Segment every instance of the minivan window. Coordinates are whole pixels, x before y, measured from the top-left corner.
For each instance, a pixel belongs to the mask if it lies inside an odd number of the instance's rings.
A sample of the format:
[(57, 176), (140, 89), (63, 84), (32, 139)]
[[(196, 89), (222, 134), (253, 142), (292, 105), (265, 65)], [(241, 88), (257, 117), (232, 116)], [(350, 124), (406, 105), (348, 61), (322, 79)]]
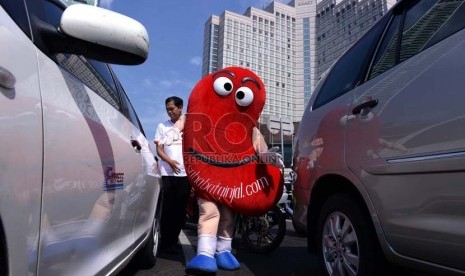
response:
[(117, 85), (121, 95), (123, 103), (123, 108), (122, 112), (133, 124), (136, 127), (145, 135), (142, 126), (136, 113), (123, 87), (120, 82), (116, 78)]
[(397, 58), (399, 39), (399, 32), (401, 21), (403, 13), (394, 15), (388, 28), (385, 33), (384, 37), (377, 51), (370, 74), (369, 75), (368, 79), (371, 79), (375, 77), (393, 67), (397, 64)]
[(29, 38), (31, 37), (30, 29), (28, 19), (26, 12), (25, 6), (23, 1), (13, 0), (0, 0), (0, 4), (1, 6)]
[(89, 84), (92, 89), (99, 95), (117, 109), (120, 110), (122, 109), (121, 99), (116, 87), (116, 83), (115, 82), (112, 74), (110, 71), (108, 64), (93, 60), (86, 59), (91, 66), (90, 71), (95, 70), (95, 78), (100, 80), (97, 82), (93, 82)]
[[(464, 0), (459, 0), (453, 1), (423, 0), (407, 2), (405, 9), (405, 17), (403, 25), (401, 18), (404, 14), (402, 9), (397, 11), (398, 15), (393, 19), (386, 33), (375, 57), (371, 71), (368, 78), (371, 79), (388, 70), (398, 64), (406, 60), (465, 27), (465, 22), (463, 19), (465, 15)], [(401, 40), (399, 45), (399, 29), (402, 28)]]
[(336, 98), (351, 90), (360, 83), (362, 77), (365, 73), (374, 50), (388, 20), (388, 18), (384, 17), (363, 37), (339, 59), (330, 72), (317, 96), (312, 108), (315, 109)]
[(425, 45), (434, 34), (446, 21), (457, 8), (460, 4), (461, 1), (448, 1), (426, 0), (419, 1), (412, 1), (406, 10), (405, 21), (403, 28), (399, 62), (402, 62), (423, 50)]
[(121, 110), (121, 100), (117, 91), (115, 83), (107, 65), (107, 64), (87, 59), (81, 56), (66, 54), (58, 54), (54, 57), (57, 63), (81, 81), (87, 86), (118, 110)]
[(460, 5), (459, 6), (452, 15), (445, 23), (432, 37), (425, 46), (425, 49), (433, 45), (455, 33), (465, 28), (465, 1), (462, 0), (458, 1), (451, 1), (447, 3), (451, 5), (456, 5)]
[(62, 4), (63, 3), (58, 3), (55, 1), (50, 1), (46, 0), (48, 1), (42, 1), (43, 3), (44, 13), (46, 17), (45, 19), (47, 23), (52, 24), (50, 25), (57, 27), (60, 23), (62, 13), (63, 15), (64, 8)]
[(29, 14), (29, 18), (31, 22), (32, 39), (34, 43), (41, 51), (47, 55), (50, 55), (50, 50), (46, 44), (47, 39), (46, 38), (47, 34), (41, 29), (44, 23), (48, 24), (54, 27), (58, 27), (60, 23), (61, 17), (63, 12), (66, 7), (65, 5), (57, 0), (24, 0), (25, 3), (27, 3), (27, 9)]

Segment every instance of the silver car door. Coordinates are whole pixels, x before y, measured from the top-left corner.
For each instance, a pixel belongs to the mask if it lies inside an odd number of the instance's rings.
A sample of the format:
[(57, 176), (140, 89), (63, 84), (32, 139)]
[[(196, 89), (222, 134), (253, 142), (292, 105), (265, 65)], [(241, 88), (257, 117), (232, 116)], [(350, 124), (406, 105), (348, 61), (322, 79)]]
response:
[[(456, 268), (465, 269), (462, 253), (465, 249), (465, 232), (461, 230), (465, 225), (464, 206), (465, 188), (463, 184), (465, 157), (465, 113), (463, 107), (463, 69), (465, 65), (465, 31), (460, 31), (428, 48), (428, 43), (445, 31), (441, 26), (447, 27), (449, 20), (455, 20), (451, 15), (455, 13), (457, 22), (463, 22), (463, 1), (444, 2), (428, 1), (416, 1), (425, 6), (423, 11), (412, 8), (412, 17), (407, 13), (401, 44), (393, 43), (398, 36), (388, 31), (370, 74), (370, 80), (358, 88), (353, 107), (377, 99), (378, 105), (359, 114), (347, 131), (347, 144), (356, 146), (347, 147), (348, 164), (362, 180), (371, 196), (387, 239), (392, 248), (400, 254)], [(395, 49), (391, 45), (402, 45), (400, 58), (403, 62), (395, 66)], [(432, 17), (437, 10), (441, 12)], [(392, 25), (395, 30), (399, 27)]]

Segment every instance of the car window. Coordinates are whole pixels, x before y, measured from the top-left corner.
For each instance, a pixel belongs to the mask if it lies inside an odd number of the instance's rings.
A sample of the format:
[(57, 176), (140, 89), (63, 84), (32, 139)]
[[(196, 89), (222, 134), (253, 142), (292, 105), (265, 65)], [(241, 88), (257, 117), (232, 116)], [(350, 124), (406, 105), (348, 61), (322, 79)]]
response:
[(454, 5), (459, 5), (459, 6), (446, 22), (443, 25), (432, 37), (425, 46), (425, 49), (433, 45), (455, 33), (465, 28), (465, 1), (452, 1), (449, 3), (453, 9)]
[[(402, 62), (423, 50), (426, 43), (431, 37), (444, 23), (450, 16), (456, 8), (445, 6), (450, 6), (449, 2), (460, 2), (458, 1), (448, 1), (426, 0), (419, 1), (412, 1), (409, 6), (407, 6), (405, 17), (405, 22), (403, 28), (400, 53), (400, 58), (399, 62)], [(451, 6), (458, 6), (456, 4)]]
[(124, 108), (124, 112), (123, 112), (134, 125), (135, 126), (142, 132), (143, 132), (143, 130), (138, 117), (130, 101), (125, 93), (121, 96), (123, 96), (125, 103)]
[(44, 12), (45, 17), (44, 20), (54, 26), (59, 26), (61, 18), (61, 16), (64, 10), (63, 4), (52, 0), (51, 1), (43, 0), (42, 0)]
[(31, 24), (32, 39), (37, 48), (41, 50), (45, 54), (49, 55), (49, 50), (47, 46), (46, 40), (47, 32), (43, 32), (43, 28), (54, 27), (58, 27), (63, 12), (66, 7), (64, 4), (56, 0), (24, 0), (27, 6), (29, 17)]
[(81, 81), (87, 86), (118, 110), (122, 110), (121, 105), (121, 100), (117, 91), (117, 89), (111, 73), (107, 65), (107, 64), (87, 59), (81, 56), (66, 54), (57, 54), (54, 58), (60, 66), (61, 66)]
[[(370, 73), (368, 79), (371, 79), (388, 70), (398, 64), (406, 60), (465, 27), (465, 9), (463, 0), (456, 1), (421, 0), (423, 1), (410, 1), (404, 6), (399, 6), (396, 12), (397, 14), (391, 23), (378, 50)], [(402, 31), (401, 35), (398, 34), (401, 29)]]
[(122, 112), (144, 135), (145, 136), (142, 126), (138, 117), (123, 87), (120, 82), (116, 80), (123, 102), (123, 110)]
[(397, 64), (397, 58), (399, 39), (399, 32), (401, 21), (403, 14), (395, 14), (392, 19), (389, 26), (379, 47), (377, 53), (373, 62), (373, 65), (370, 73), (368, 79), (371, 79), (393, 67)]
[(74, 4), (78, 3), (79, 5), (79, 3), (84, 4), (88, 4), (88, 1), (86, 0), (59, 0), (59, 1), (64, 3), (64, 4), (68, 6)]
[[(107, 64), (76, 55), (60, 53), (58, 54), (48, 54), (56, 63), (69, 72), (91, 89), (118, 110), (122, 110), (121, 100), (112, 74)], [(40, 25), (40, 21), (44, 21), (53, 26), (59, 26), (62, 14), (67, 5), (58, 0), (31, 0), (28, 7), (34, 18), (33, 23)], [(41, 40), (39, 35), (37, 35), (34, 42), (38, 48), (47, 54), (47, 48)]]
[(377, 45), (377, 42), (383, 31), (388, 20), (388, 17), (384, 17), (357, 42), (339, 59), (329, 73), (319, 92), (312, 108), (315, 109), (336, 98), (349, 91), (359, 84), (362, 78), (365, 73), (372, 56), (373, 51)]
[(0, 4), (1, 6), (15, 22), (28, 37), (31, 37), (31, 33), (30, 31), (28, 19), (23, 1), (13, 0), (0, 0)]

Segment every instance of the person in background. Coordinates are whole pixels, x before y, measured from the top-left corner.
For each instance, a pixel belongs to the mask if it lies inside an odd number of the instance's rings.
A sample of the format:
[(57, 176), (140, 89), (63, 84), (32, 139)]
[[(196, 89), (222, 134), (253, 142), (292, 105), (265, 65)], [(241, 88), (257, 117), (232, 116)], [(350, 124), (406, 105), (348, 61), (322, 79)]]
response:
[(174, 126), (183, 122), (184, 116), (182, 115), (183, 101), (180, 97), (172, 96), (165, 100), (166, 111), (170, 119), (159, 124), (156, 130), (154, 142), (156, 146), (156, 151), (159, 158), (159, 167), (162, 180), (162, 192), (163, 198), (161, 222), (160, 252), (164, 253), (176, 254), (180, 252), (180, 248), (178, 244), (178, 237), (180, 233), (186, 217), (186, 210), (188, 197), (190, 193), (191, 188), (184, 168), (182, 150), (182, 132)]

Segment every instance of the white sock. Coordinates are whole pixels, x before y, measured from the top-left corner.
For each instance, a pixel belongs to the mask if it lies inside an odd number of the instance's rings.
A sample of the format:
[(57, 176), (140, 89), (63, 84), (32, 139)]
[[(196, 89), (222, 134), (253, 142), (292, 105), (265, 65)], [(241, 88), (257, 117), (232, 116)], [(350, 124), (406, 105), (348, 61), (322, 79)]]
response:
[(197, 255), (203, 254), (204, 255), (211, 257), (213, 257), (217, 246), (217, 239), (215, 236), (207, 235), (199, 235), (198, 238)]
[(216, 252), (219, 253), (226, 251), (231, 251), (232, 238), (230, 238), (218, 236), (216, 247)]

